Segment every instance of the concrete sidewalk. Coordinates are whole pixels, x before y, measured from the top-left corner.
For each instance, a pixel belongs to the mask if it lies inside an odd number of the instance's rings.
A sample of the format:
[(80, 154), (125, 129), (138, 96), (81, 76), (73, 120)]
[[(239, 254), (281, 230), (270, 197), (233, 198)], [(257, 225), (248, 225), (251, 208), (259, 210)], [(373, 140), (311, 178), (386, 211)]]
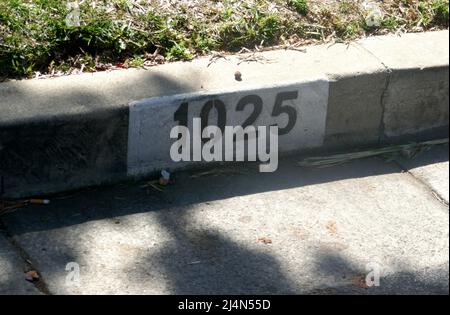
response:
[[(30, 257), (31, 263), (42, 274), (44, 283), (52, 294), (284, 294), (293, 293), (318, 294), (449, 294), (449, 267), (448, 146), (437, 147), (413, 160), (390, 163), (377, 159), (360, 160), (350, 164), (323, 169), (298, 168), (295, 160), (283, 160), (278, 171), (270, 174), (259, 173), (256, 166), (221, 168), (209, 173), (185, 172), (175, 174), (176, 182), (162, 191), (130, 184), (81, 191), (72, 195), (55, 197), (50, 205), (28, 207), (0, 218), (13, 242)], [(17, 254), (0, 254), (0, 293), (22, 292), (24, 282)], [(375, 266), (380, 272), (380, 286), (366, 287), (364, 278)], [(73, 281), (65, 267), (73, 261), (80, 267), (79, 282)]]
[[(268, 126), (276, 124), (280, 127), (279, 154), (289, 154), (293, 152), (326, 151), (384, 144), (399, 141), (442, 138), (448, 137), (449, 41), (448, 31), (424, 33), (371, 37), (347, 45), (342, 43), (306, 47), (304, 51), (282, 50), (262, 52), (251, 55), (237, 55), (216, 59), (205, 57), (189, 62), (168, 64), (144, 70), (131, 70), (77, 75), (45, 80), (10, 81), (0, 84), (0, 175), (4, 180), (4, 197), (10, 198), (55, 192), (147, 176), (163, 168), (178, 169), (186, 164), (174, 163), (169, 154), (169, 149), (173, 141), (169, 136), (171, 128), (180, 124), (191, 127), (193, 117), (201, 117), (203, 122), (212, 124)], [(242, 80), (236, 80), (235, 71), (241, 72)]]

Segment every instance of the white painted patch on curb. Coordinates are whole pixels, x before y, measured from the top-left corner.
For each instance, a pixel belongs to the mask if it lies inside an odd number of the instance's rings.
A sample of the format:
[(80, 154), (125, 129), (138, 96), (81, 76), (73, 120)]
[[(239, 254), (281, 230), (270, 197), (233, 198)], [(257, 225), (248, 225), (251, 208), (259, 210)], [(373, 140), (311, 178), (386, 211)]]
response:
[(128, 175), (134, 176), (147, 174), (156, 170), (163, 168), (175, 169), (194, 162), (173, 162), (170, 157), (170, 147), (175, 140), (170, 138), (170, 129), (179, 124), (186, 124), (192, 131), (192, 121), (194, 117), (200, 117), (205, 125), (247, 126), (245, 125), (263, 126), (278, 125), (280, 130), (278, 153), (317, 147), (323, 144), (325, 133), (329, 88), (328, 78), (319, 78), (312, 81), (291, 83), (229, 91), (201, 92), (151, 98), (131, 103), (129, 107), (128, 157)]

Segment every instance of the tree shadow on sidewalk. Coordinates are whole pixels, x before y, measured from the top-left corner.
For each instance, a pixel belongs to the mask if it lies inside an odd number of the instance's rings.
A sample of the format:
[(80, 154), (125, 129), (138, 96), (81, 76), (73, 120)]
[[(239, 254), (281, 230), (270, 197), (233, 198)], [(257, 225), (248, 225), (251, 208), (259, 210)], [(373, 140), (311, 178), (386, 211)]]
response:
[(291, 294), (295, 293), (290, 281), (286, 277), (278, 260), (268, 252), (260, 249), (244, 247), (224, 234), (214, 229), (196, 226), (189, 217), (187, 209), (172, 211), (159, 211), (157, 215), (158, 222), (170, 235), (171, 241), (163, 248), (154, 253), (141, 255), (137, 260), (141, 263), (128, 266), (131, 272), (136, 272), (143, 275), (155, 273), (156, 269), (164, 277), (166, 289), (170, 294)]

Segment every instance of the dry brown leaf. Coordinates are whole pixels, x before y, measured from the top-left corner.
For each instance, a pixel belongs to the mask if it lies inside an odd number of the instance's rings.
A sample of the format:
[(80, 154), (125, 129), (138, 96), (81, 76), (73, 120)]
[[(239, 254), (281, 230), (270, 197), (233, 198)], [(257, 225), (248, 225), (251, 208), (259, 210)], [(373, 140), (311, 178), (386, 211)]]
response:
[(31, 282), (36, 281), (40, 280), (39, 279), (39, 275), (35, 270), (32, 270), (25, 272), (25, 278), (26, 280)]
[(266, 237), (261, 237), (257, 239), (259, 240), (257, 241), (259, 241), (265, 244), (272, 244), (272, 240), (270, 238)]
[(366, 278), (365, 275), (357, 275), (352, 278), (352, 280), (353, 284), (361, 288), (365, 289), (369, 288), (369, 287), (366, 282)]
[(328, 230), (330, 234), (335, 235), (337, 234), (337, 227), (336, 222), (332, 221), (329, 221), (326, 225), (326, 229)]

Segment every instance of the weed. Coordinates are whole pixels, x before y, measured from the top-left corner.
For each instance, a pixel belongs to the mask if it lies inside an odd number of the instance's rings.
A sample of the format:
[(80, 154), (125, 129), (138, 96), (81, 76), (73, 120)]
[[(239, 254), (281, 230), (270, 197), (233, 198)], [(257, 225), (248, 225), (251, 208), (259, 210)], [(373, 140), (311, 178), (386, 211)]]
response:
[(288, 3), (291, 6), (300, 14), (306, 15), (308, 12), (308, 5), (306, 0), (289, 0)]

